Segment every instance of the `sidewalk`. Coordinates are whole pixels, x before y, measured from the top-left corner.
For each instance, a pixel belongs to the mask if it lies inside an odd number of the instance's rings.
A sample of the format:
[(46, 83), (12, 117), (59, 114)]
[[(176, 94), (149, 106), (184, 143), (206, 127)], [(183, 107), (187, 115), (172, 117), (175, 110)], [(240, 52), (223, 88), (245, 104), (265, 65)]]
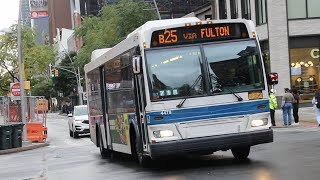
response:
[(23, 142), (22, 145), (22, 147), (16, 148), (7, 149), (3, 150), (0, 150), (0, 155), (13, 153), (25, 151), (31, 150), (47, 146), (50, 144), (48, 142), (40, 143)]
[[(303, 108), (299, 108), (299, 114), (298, 112), (299, 118), (300, 123), (299, 121), (300, 126), (310, 127), (314, 126), (318, 126), (316, 119), (315, 111), (314, 111), (313, 107), (301, 107)], [(276, 127), (284, 127), (283, 118), (283, 114), (281, 109), (277, 109), (275, 115)], [(292, 118), (293, 123), (294, 121), (292, 116)]]

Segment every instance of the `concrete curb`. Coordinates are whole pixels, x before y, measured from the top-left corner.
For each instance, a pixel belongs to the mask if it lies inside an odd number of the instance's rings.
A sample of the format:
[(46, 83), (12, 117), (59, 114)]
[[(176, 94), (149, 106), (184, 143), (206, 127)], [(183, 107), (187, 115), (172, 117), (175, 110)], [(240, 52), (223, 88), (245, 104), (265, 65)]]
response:
[(47, 143), (44, 143), (34, 144), (22, 147), (9, 149), (4, 150), (0, 150), (0, 155), (9, 154), (19, 152), (31, 150), (47, 146), (49, 146), (49, 143), (45, 142)]

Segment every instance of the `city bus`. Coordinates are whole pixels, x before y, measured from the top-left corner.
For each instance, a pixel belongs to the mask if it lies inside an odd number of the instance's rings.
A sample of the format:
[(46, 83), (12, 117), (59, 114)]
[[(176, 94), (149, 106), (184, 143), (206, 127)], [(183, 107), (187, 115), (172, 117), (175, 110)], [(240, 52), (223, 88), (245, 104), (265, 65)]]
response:
[(149, 21), (131, 33), (122, 42), (111, 48), (94, 50), (90, 62), (84, 66), (88, 97), (89, 119), (91, 139), (96, 146), (100, 148), (100, 152), (103, 157), (110, 157), (115, 151), (130, 154), (142, 165), (146, 167), (151, 160), (178, 155), (198, 155), (211, 154), (216, 151), (224, 151), (231, 150), (235, 158), (244, 159), (248, 157), (251, 146), (273, 142), (273, 133), (269, 117), (268, 84), (255, 27), (252, 21), (242, 19), (201, 21), (196, 17)]

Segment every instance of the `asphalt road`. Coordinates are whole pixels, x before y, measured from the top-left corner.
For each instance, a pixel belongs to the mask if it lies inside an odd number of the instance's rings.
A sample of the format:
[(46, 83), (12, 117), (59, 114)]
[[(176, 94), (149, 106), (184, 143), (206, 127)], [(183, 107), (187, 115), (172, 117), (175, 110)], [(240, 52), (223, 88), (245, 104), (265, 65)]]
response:
[(266, 180), (270, 179), (287, 180), (316, 180), (320, 179), (319, 166), (320, 168), (320, 128), (316, 127), (280, 128), (274, 130), (275, 138), (275, 142), (273, 143), (255, 146), (251, 149), (251, 153), (248, 160), (243, 162), (238, 162), (234, 160), (230, 151), (224, 152), (218, 152), (213, 155), (203, 156), (186, 157), (162, 161), (158, 161), (154, 163), (154, 167), (147, 169), (142, 168), (136, 163), (131, 160), (129, 156), (123, 155), (116, 155), (115, 160), (106, 160), (100, 158), (99, 151), (90, 140), (87, 136), (77, 139), (70, 138), (68, 132), (67, 117), (54, 114), (49, 114), (47, 123), (50, 146), (20, 153), (4, 155), (0, 155), (0, 180), (22, 180), (45, 179), (62, 180), (66, 179), (81, 180), (91, 180), (144, 179), (178, 180), (187, 179), (192, 179), (255, 180)]

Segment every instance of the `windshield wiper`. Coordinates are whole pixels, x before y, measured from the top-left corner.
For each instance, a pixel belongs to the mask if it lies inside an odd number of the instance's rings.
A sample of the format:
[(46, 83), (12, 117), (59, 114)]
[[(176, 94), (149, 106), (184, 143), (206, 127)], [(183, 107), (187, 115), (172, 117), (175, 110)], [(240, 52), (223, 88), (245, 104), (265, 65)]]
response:
[(229, 91), (236, 97), (238, 101), (243, 101), (243, 98), (241, 96), (234, 92), (232, 88), (227, 88), (225, 84), (226, 83), (224, 83), (214, 74), (210, 74), (210, 78), (213, 78), (216, 82), (217, 80), (218, 85), (219, 84)]
[(202, 77), (201, 73), (197, 78), (196, 80), (192, 85), (188, 91), (185, 95), (184, 99), (175, 107), (180, 108), (181, 108), (184, 103), (189, 95), (191, 91), (198, 83), (202, 78)]

